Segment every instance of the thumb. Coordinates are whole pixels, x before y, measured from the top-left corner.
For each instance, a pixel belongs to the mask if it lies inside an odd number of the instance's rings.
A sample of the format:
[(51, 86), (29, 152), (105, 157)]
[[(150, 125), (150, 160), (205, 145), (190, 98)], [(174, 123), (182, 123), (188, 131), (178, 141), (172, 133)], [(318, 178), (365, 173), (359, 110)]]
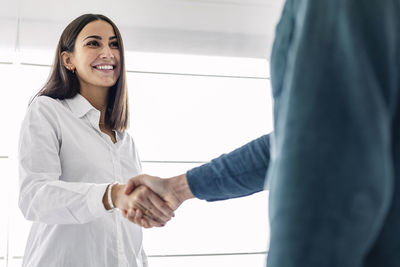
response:
[(125, 187), (124, 193), (127, 195), (129, 195), (135, 188), (136, 187), (140, 185), (139, 176), (135, 176), (137, 177), (134, 177), (128, 180), (128, 181)]

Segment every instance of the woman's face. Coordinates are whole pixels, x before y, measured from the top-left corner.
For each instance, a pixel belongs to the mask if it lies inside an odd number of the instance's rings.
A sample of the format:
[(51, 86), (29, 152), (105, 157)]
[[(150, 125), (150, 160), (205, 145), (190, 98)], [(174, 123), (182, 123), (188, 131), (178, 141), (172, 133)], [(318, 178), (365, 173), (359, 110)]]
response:
[(109, 88), (115, 84), (119, 77), (121, 69), (120, 62), (120, 54), (118, 41), (111, 25), (105, 21), (101, 20), (97, 20), (87, 24), (81, 31), (77, 37), (74, 50), (71, 56), (71, 62), (78, 78), (82, 89), (95, 87), (102, 88)]

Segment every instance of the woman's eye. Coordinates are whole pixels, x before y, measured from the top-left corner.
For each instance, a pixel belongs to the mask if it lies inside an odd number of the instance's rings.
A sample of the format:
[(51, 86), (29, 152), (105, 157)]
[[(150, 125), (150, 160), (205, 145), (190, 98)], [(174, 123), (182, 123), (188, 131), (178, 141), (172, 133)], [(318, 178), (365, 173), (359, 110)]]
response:
[(97, 46), (100, 44), (96, 41), (89, 41), (87, 44), (87, 46)]
[(115, 48), (119, 48), (119, 46), (118, 42), (112, 42), (111, 44), (110, 42), (110, 47)]

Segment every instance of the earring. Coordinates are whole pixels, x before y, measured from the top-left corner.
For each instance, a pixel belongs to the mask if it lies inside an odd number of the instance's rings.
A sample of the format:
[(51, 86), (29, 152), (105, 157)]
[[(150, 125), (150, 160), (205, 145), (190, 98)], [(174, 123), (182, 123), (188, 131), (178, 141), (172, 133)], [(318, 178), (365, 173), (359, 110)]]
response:
[(65, 67), (74, 74), (75, 73), (75, 69), (74, 69), (70, 66)]

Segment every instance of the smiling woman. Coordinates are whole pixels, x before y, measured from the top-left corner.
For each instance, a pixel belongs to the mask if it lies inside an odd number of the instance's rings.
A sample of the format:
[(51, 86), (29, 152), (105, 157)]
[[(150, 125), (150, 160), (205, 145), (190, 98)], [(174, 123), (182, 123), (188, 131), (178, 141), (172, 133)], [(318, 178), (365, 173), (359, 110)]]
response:
[[(20, 187), (19, 205), (26, 219), (33, 221), (25, 252), (23, 266), (147, 266), (147, 260), (142, 245), (142, 229), (124, 219), (120, 212), (113, 212), (116, 207), (122, 210), (130, 208), (140, 209), (135, 200), (139, 194), (150, 190), (144, 187), (139, 187), (130, 195), (124, 195), (124, 184), (128, 179), (141, 173), (141, 166), (134, 142), (126, 131), (128, 120), (128, 104), (122, 39), (117, 27), (110, 19), (101, 15), (86, 14), (79, 17), (69, 24), (60, 37), (50, 78), (44, 87), (31, 102), (21, 128), (19, 151)], [(159, 215), (156, 210), (152, 211), (155, 216), (161, 215), (163, 219), (157, 221), (147, 217), (150, 226), (162, 226), (172, 215), (172, 209), (167, 212)], [(147, 192), (150, 196), (146, 199), (156, 205), (166, 205), (153, 192)]]
[[(86, 25), (79, 34), (75, 42), (74, 52), (64, 51), (61, 54), (62, 60), (65, 67), (78, 77), (80, 89), (80, 94), (90, 101), (94, 107), (102, 112), (99, 124), (101, 130), (109, 136), (115, 144), (116, 140), (111, 127), (108, 127), (110, 122), (107, 113), (107, 99), (109, 92), (107, 90), (115, 84), (120, 76), (121, 71), (119, 43), (122, 43), (122, 40), (118, 41), (113, 28), (108, 22), (101, 20), (96, 20)], [(121, 130), (126, 128), (126, 119), (124, 124), (118, 128)], [(119, 90), (127, 90), (124, 88), (119, 88)], [(125, 117), (129, 114), (125, 111)]]
[[(126, 130), (128, 121), (128, 107), (126, 89), (126, 79), (123, 42), (121, 35), (116, 25), (107, 17), (100, 15), (84, 15), (72, 22), (67, 26), (60, 38), (56, 53), (51, 75), (47, 83), (38, 94), (60, 99), (70, 98), (79, 93), (86, 97), (96, 99), (96, 94), (100, 94), (104, 100), (104, 94), (107, 94), (107, 108), (102, 119), (103, 123), (107, 122), (111, 128), (119, 130)], [(104, 88), (99, 90), (90, 90), (94, 87)], [(111, 91), (107, 89), (111, 87)], [(99, 105), (102, 103), (94, 103)]]

